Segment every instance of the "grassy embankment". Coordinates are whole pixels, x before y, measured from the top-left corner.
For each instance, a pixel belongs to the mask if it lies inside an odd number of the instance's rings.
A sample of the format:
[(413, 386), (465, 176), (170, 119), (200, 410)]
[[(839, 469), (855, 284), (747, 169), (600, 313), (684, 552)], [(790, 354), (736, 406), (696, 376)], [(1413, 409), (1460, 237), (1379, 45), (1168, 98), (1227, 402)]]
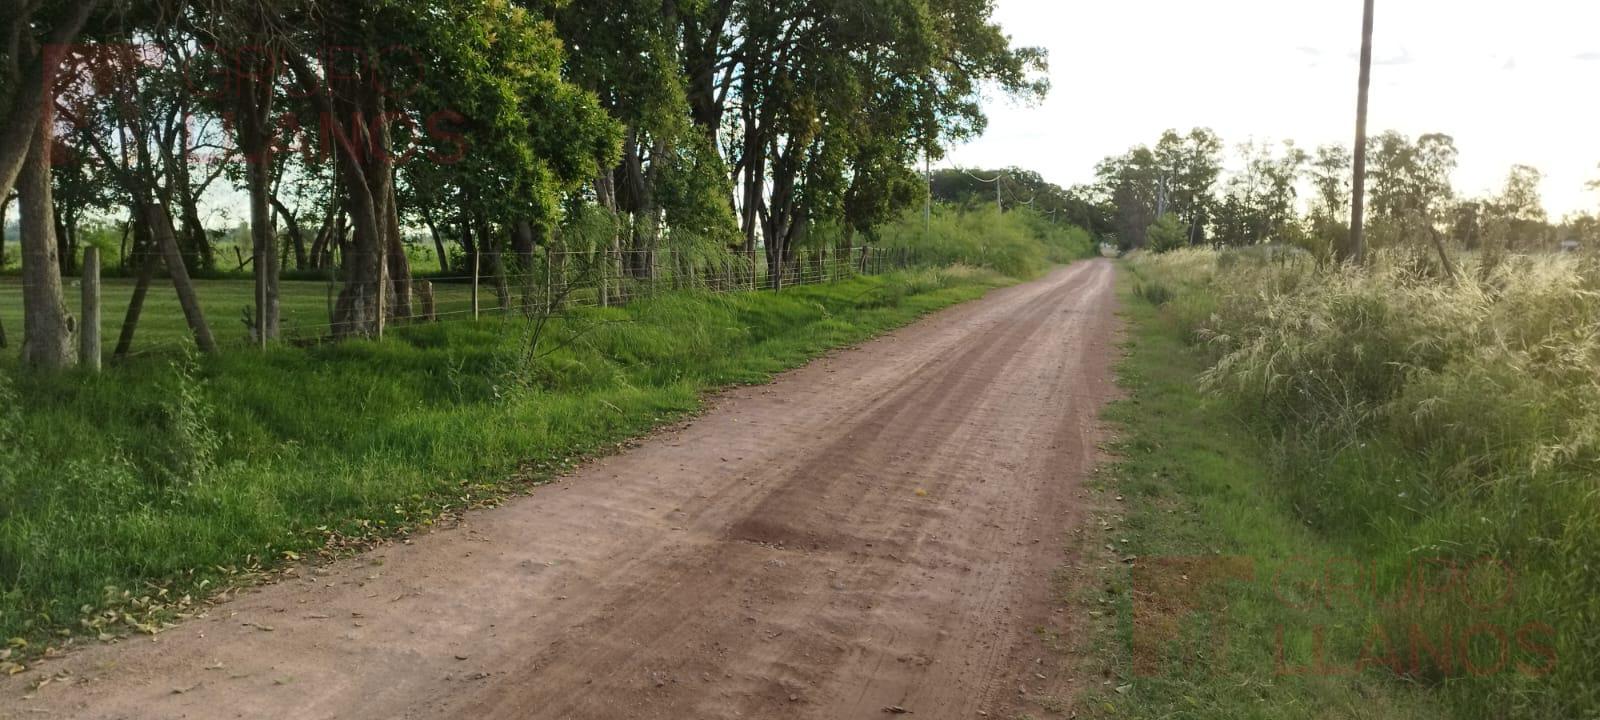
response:
[(1572, 258), (1461, 260), (1462, 281), (1447, 280), (1427, 259), (1382, 254), (1368, 273), (1322, 271), (1306, 260), (1188, 251), (1130, 260), (1124, 290), (1132, 337), (1120, 375), (1131, 395), (1109, 413), (1123, 433), (1111, 478), (1126, 501), (1119, 551), (1139, 558), (1087, 598), (1114, 608), (1103, 644), (1119, 691), (1090, 696), (1085, 708), (1116, 717), (1428, 717), (1541, 718), (1592, 716), (1597, 710), (1597, 507), (1594, 468), (1600, 394), (1595, 368), (1600, 299), (1595, 265)]
[[(706, 392), (731, 384), (761, 382), (830, 348), (849, 344), (1015, 280), (989, 269), (967, 266), (905, 271), (771, 293), (667, 293), (620, 308), (577, 308), (548, 328), (538, 356), (530, 358), (528, 321), (508, 318), (402, 327), (385, 342), (353, 342), (258, 352), (242, 350), (211, 357), (153, 356), (138, 358), (95, 377), (77, 371), (54, 377), (0, 370), (0, 638), (18, 637), (35, 650), (52, 637), (144, 630), (218, 587), (250, 581), (259, 571), (316, 553), (429, 525), (440, 515), (516, 493), (589, 455), (695, 410)], [(1026, 276), (1045, 269), (1042, 262), (1022, 269)]]

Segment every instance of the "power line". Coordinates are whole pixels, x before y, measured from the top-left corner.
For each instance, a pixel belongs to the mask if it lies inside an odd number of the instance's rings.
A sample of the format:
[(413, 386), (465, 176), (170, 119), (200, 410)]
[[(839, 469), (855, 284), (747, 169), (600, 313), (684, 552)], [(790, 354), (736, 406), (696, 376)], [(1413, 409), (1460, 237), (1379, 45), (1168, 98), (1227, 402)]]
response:
[(1003, 171), (999, 173), (992, 179), (987, 179), (981, 178), (962, 168), (962, 172), (972, 179), (985, 183), (993, 183), (995, 186), (997, 211), (1003, 213), (1004, 211), (1002, 198), (1001, 194), (1002, 190), (1002, 185), (1001, 181), (1004, 176)]

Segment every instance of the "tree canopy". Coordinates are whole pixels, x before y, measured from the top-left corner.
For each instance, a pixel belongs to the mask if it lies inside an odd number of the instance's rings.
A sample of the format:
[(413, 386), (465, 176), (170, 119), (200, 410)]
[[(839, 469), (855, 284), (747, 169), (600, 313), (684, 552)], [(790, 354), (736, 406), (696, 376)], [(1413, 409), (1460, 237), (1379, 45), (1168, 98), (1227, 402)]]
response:
[[(451, 245), (501, 278), (556, 248), (598, 253), (616, 273), (647, 274), (656, 248), (692, 248), (703, 254), (763, 252), (769, 266), (783, 268), (803, 249), (867, 234), (921, 197), (917, 166), (985, 128), (980, 99), (990, 89), (1036, 101), (1047, 91), (1043, 50), (1015, 46), (994, 21), (992, 0), (379, 0), (357, 3), (322, 0), (165, 0), (133, 6), (107, 0), (32, 0), (0, 16), (14, 51), (0, 74), (0, 195), (8, 194), (31, 161), (55, 189), (46, 203), (36, 182), (21, 187), (25, 255), (43, 293), (26, 300), (46, 314), (35, 325), (56, 349), (70, 346), (58, 275), (76, 254), (73, 229), (86, 214), (126, 217), (141, 275), (137, 306), (157, 265), (166, 268), (181, 298), (192, 294), (189, 275), (213, 272), (218, 260), (200, 208), (224, 184), (244, 196), (260, 302), (247, 322), (257, 337), (277, 336), (276, 286), (281, 271), (323, 272), (340, 282), (331, 330), (338, 336), (366, 336), (415, 315), (407, 231), (425, 227), (448, 270)], [(197, 304), (185, 303), (196, 339), (208, 348), (209, 327)], [(123, 335), (130, 343), (138, 312), (132, 310)], [(844, 229), (812, 240), (813, 227)]]

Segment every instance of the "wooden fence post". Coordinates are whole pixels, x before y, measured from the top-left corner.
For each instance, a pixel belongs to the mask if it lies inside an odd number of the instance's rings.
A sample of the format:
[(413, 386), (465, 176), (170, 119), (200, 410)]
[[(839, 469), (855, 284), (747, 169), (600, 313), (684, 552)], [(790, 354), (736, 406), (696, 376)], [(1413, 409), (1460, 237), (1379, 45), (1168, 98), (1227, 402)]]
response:
[(99, 371), (101, 367), (101, 316), (100, 263), (99, 251), (97, 247), (89, 246), (84, 251), (82, 285), (82, 303), (80, 323), (80, 363), (91, 371)]
[(423, 307), (422, 312), (423, 317), (426, 321), (433, 322), (437, 321), (437, 315), (434, 291), (431, 281), (427, 280), (422, 280), (418, 287), (420, 299)]

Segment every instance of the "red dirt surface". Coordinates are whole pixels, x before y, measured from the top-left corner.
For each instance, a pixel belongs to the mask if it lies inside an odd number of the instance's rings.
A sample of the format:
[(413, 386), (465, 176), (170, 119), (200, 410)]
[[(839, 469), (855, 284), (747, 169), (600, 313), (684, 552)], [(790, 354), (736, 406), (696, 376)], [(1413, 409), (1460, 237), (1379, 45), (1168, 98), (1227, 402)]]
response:
[(1096, 259), (1059, 269), (1041, 280), (1005, 289), (781, 376), (771, 384), (725, 392), (704, 416), (493, 510), (470, 514), (459, 528), (429, 533), (244, 594), (164, 633), (81, 650), (45, 664), (40, 672), (72, 678), (33, 690), (27, 674), (0, 683), (0, 717), (33, 718), (872, 718), (903, 710), (925, 718), (1009, 717), (1029, 697), (1070, 688), (1071, 666), (1043, 652), (1034, 630), (1065, 624), (1050, 579), (1080, 519), (1080, 483), (1096, 464), (1097, 412), (1113, 392), (1110, 369), (1115, 336), (1113, 265)]

